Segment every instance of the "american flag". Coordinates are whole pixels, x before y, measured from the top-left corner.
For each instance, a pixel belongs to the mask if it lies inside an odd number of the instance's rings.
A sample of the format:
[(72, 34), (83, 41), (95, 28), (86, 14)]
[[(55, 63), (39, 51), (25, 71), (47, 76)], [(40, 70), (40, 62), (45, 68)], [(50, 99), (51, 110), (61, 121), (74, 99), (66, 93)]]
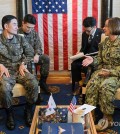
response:
[(72, 100), (68, 109), (69, 109), (69, 110), (72, 114), (75, 108), (76, 104), (77, 101), (75, 96), (73, 96)]
[(33, 13), (67, 13), (67, 0), (53, 0), (55, 1), (51, 0), (33, 0), (32, 3), (33, 1), (32, 5), (33, 9)]
[(32, 0), (32, 12), (34, 16), (35, 16), (37, 20), (37, 24), (35, 28), (36, 31), (38, 31), (41, 41), (43, 45), (43, 49), (44, 53), (49, 55), (50, 59), (50, 70), (70, 70), (71, 61), (69, 57), (75, 54), (80, 49), (81, 45), (81, 35), (83, 30), (82, 23), (83, 19), (88, 16), (94, 16), (98, 22), (98, 26), (100, 26), (101, 6), (100, 8), (101, 2), (101, 0)]

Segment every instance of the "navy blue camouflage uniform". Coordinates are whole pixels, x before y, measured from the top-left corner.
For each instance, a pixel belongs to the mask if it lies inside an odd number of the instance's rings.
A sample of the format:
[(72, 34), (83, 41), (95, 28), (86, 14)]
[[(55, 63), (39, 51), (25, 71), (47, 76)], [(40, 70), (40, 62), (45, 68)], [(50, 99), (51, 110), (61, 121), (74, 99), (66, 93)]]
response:
[[(91, 63), (95, 66), (97, 66), (97, 70), (92, 74), (91, 78), (88, 83), (86, 87), (86, 103), (92, 105), (97, 106), (98, 104), (100, 105), (100, 109), (104, 114), (108, 115), (112, 115), (114, 112), (115, 107), (114, 106), (112, 102), (115, 100), (115, 94), (117, 90), (120, 86), (120, 36), (118, 36), (118, 38), (113, 42), (108, 38), (107, 38), (102, 42), (99, 45), (99, 52), (97, 56), (93, 57), (94, 59), (93, 63)], [(101, 68), (108, 69), (110, 72), (110, 76), (106, 77), (100, 77), (98, 73), (103, 69)]]

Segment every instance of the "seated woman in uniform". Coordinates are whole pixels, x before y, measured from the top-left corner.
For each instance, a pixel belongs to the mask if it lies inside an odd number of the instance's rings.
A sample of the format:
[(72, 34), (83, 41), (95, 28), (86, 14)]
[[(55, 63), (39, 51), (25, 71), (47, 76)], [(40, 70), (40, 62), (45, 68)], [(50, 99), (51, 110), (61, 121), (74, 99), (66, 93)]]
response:
[[(86, 87), (86, 103), (92, 105), (96, 106), (99, 105), (100, 109), (103, 114), (103, 119), (107, 119), (107, 120), (109, 124), (108, 127), (111, 123), (109, 122), (112, 122), (112, 116), (114, 112), (114, 106), (111, 102), (115, 99), (115, 95), (116, 91), (120, 86), (120, 18), (114, 17), (116, 18), (111, 18), (106, 20), (105, 25), (103, 29), (105, 33), (106, 36), (108, 36), (103, 42), (99, 44), (99, 50), (98, 55), (94, 57), (88, 56), (84, 59), (82, 64), (83, 66), (87, 66), (92, 63), (94, 65), (98, 65), (98, 67), (96, 71), (93, 74)], [(97, 132), (98, 131), (104, 129), (98, 125), (96, 125)]]

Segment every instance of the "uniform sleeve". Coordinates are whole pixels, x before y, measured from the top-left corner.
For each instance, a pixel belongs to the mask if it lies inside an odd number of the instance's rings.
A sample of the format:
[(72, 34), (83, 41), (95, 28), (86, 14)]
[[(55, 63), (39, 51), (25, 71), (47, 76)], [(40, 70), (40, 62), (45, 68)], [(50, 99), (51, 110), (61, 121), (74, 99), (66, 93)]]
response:
[(2, 45), (1, 41), (0, 44), (0, 56), (1, 54), (0, 60), (2, 56), (11, 60), (12, 58), (10, 57), (12, 56), (8, 54), (8, 51), (4, 45)]
[(110, 76), (115, 76), (120, 78), (120, 66), (118, 66), (114, 69), (110, 69)]
[[(115, 42), (117, 43), (115, 44), (114, 45), (110, 51), (109, 64), (107, 64), (111, 66), (112, 67), (108, 67), (108, 69), (110, 72), (110, 76), (115, 77), (120, 77), (120, 41), (119, 40)], [(104, 51), (103, 46), (107, 44), (104, 43), (106, 43), (108, 39), (107, 37), (104, 41), (99, 44), (99, 51), (97, 56), (93, 57), (94, 59), (93, 63), (91, 63), (95, 66), (98, 66), (99, 64), (99, 68), (102, 68), (102, 65), (105, 65), (105, 63), (103, 63), (103, 58), (105, 57), (102, 57), (102, 51)], [(107, 65), (106, 66), (107, 68)]]
[(42, 50), (42, 44), (40, 40), (40, 38), (37, 32), (34, 32), (34, 50), (35, 54), (37, 54), (42, 55), (43, 51)]
[(34, 50), (30, 44), (28, 43), (24, 37), (20, 37), (22, 38), (22, 43), (21, 41), (23, 48), (23, 53), (22, 62), (26, 62), (24, 63), (31, 61), (32, 58), (33, 60), (34, 54)]
[(110, 56), (112, 66), (110, 70), (110, 74), (111, 76), (115, 76), (120, 78), (120, 41), (116, 42), (116, 43), (112, 49), (111, 52), (111, 56), (110, 54), (111, 58)]

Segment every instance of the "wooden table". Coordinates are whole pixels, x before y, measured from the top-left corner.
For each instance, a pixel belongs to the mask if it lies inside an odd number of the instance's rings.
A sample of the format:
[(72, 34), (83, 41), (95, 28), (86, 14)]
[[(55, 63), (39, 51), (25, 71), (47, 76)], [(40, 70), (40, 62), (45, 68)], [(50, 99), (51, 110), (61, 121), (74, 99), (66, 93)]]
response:
[[(93, 118), (91, 113), (87, 113), (89, 114), (85, 115), (85, 121), (86, 127), (84, 131), (85, 134), (97, 134), (94, 123)], [(33, 118), (32, 123), (29, 134), (38, 134), (40, 130), (39, 129), (37, 126), (38, 126), (38, 115), (41, 108), (46, 108), (46, 106), (36, 106)], [(67, 108), (70, 106), (66, 105), (59, 105), (56, 107), (61, 108)], [(77, 107), (79, 107), (78, 104)]]

